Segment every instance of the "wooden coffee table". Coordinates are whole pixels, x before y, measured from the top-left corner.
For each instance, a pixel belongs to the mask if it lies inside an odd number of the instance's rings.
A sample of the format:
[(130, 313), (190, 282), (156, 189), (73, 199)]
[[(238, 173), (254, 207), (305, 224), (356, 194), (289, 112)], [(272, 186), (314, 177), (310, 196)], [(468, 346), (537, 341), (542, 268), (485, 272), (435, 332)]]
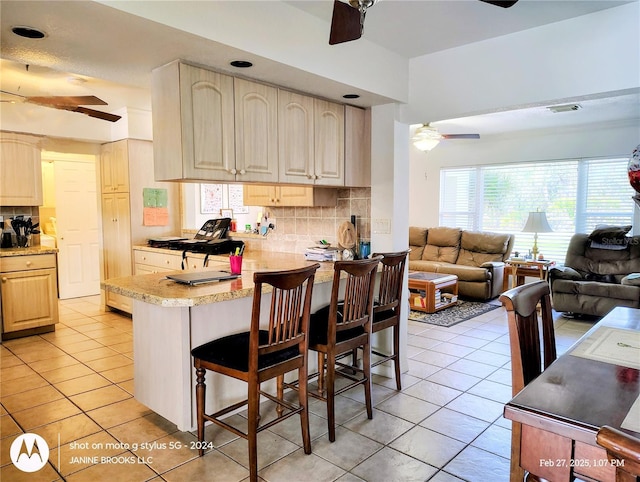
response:
[(410, 291), (410, 309), (430, 313), (434, 313), (456, 304), (458, 296), (458, 277), (455, 275), (442, 274), (427, 272), (415, 271), (408, 274), (408, 287)]

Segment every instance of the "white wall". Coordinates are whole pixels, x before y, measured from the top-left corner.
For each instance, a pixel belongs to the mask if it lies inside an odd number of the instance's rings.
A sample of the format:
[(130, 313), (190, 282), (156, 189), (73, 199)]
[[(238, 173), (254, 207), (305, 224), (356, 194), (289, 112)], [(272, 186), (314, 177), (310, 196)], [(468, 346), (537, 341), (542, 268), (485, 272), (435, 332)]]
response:
[(634, 2), (626, 5), (516, 33), (411, 59), (409, 77), (409, 103), (403, 111), (402, 120), (409, 124), (421, 123), (467, 116), (521, 106), (549, 104), (556, 100), (579, 96), (613, 92), (640, 87), (640, 3)]
[(410, 184), (411, 202), (409, 210), (409, 225), (424, 226), (437, 226), (439, 222), (439, 195), (440, 183), (439, 172), (442, 167), (455, 167), (504, 163), (594, 157), (630, 157), (633, 150), (640, 141), (640, 127), (637, 121), (629, 121), (561, 130), (520, 132), (508, 135), (486, 136), (478, 140), (451, 140), (442, 142), (430, 152), (425, 153), (411, 146), (410, 151)]

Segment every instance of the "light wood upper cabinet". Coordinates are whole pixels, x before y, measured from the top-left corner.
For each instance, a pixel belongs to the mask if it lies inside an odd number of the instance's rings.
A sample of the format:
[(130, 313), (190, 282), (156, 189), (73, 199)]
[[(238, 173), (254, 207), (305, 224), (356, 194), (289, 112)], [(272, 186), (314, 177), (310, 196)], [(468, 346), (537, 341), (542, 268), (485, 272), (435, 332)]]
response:
[(289, 186), (245, 185), (243, 190), (244, 204), (248, 206), (282, 206), (286, 207), (336, 206), (337, 202), (337, 190), (329, 188), (319, 188), (308, 186)]
[(36, 139), (31, 137), (17, 134), (7, 134), (3, 133), (0, 137), (0, 184), (0, 206), (39, 206), (43, 204), (42, 174), (41, 163), (41, 152)]
[(279, 144), (280, 182), (336, 186), (344, 186), (344, 106), (339, 104), (280, 89), (279, 94), (278, 122), (279, 126)]
[(236, 181), (278, 182), (278, 152), (277, 135), (278, 131), (277, 108), (278, 92), (276, 88), (262, 84), (241, 79), (235, 77), (234, 82), (235, 106), (235, 144), (236, 148), (235, 167)]
[(101, 189), (103, 193), (124, 192), (129, 192), (129, 185), (128, 158), (127, 143), (123, 141), (105, 144), (101, 147)]
[(152, 107), (155, 172), (155, 180), (200, 180), (231, 181), (235, 180), (235, 137), (233, 77), (175, 61), (152, 71)]
[(371, 111), (351, 106), (345, 106), (345, 186), (354, 187), (371, 187)]
[(314, 109), (313, 98), (281, 89), (279, 93), (278, 125), (279, 161), (279, 182), (292, 182), (314, 184)]
[(314, 127), (315, 131), (314, 142), (314, 174), (315, 184), (321, 185), (344, 186), (344, 165), (345, 161), (344, 140), (344, 129), (345, 123), (344, 110), (346, 106), (319, 99), (314, 99)]

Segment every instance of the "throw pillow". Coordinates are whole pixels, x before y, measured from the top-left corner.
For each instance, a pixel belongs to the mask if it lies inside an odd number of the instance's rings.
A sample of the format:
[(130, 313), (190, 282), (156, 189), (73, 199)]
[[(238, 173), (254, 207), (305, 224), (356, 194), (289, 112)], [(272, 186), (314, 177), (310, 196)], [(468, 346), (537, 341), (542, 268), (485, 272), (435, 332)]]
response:
[[(598, 225), (589, 236), (589, 239), (597, 243), (606, 244), (612, 240), (621, 240), (625, 239), (628, 232), (632, 229), (632, 225), (623, 226)], [(621, 244), (614, 241), (612, 244)]]

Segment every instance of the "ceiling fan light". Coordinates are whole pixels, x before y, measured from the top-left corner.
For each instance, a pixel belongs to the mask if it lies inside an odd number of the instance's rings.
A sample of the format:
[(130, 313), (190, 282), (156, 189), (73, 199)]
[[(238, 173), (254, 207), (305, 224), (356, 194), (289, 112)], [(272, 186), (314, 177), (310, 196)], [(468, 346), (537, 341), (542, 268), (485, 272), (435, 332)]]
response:
[(436, 147), (442, 138), (441, 134), (431, 127), (427, 125), (424, 125), (416, 130), (414, 135), (412, 138), (413, 145), (420, 150), (425, 151), (429, 151)]

